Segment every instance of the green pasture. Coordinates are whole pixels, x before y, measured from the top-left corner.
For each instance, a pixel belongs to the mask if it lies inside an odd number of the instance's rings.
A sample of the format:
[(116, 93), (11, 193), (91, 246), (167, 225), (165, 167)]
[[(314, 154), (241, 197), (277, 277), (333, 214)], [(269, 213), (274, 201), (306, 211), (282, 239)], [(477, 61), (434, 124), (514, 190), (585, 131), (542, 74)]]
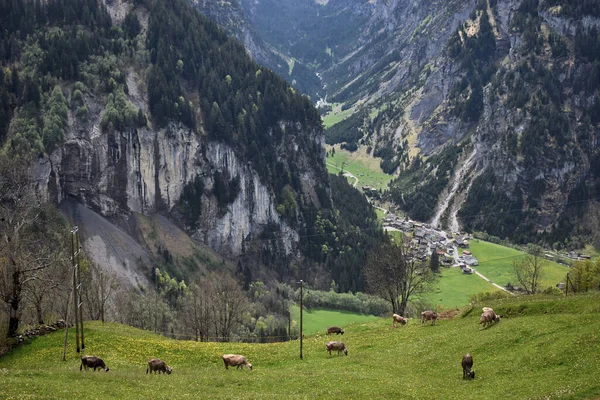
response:
[[(475, 239), (470, 242), (469, 249), (478, 260), (479, 266), (475, 267), (477, 271), (484, 275), (495, 283), (503, 286), (510, 282), (514, 285), (518, 285), (514, 276), (513, 267), (513, 262), (525, 257), (527, 253), (515, 249), (492, 243)], [(542, 288), (555, 285), (560, 282), (564, 282), (566, 274), (570, 268), (561, 265), (555, 262), (548, 261), (543, 273)]]
[[(329, 173), (338, 174), (342, 168), (351, 173), (358, 178), (357, 190), (365, 186), (369, 186), (373, 188), (385, 190), (388, 186), (388, 184), (394, 177), (383, 172), (380, 167), (380, 159), (372, 157), (366, 154), (365, 149), (362, 148), (355, 152), (351, 152), (342, 149), (337, 145), (333, 157), (329, 154), (327, 158), (327, 166)], [(349, 183), (354, 184), (354, 179), (349, 178)]]
[[(600, 352), (600, 296), (558, 298), (513, 298), (484, 304), (495, 308), (503, 317), (501, 321), (484, 330), (478, 323), (481, 303), (452, 320), (439, 320), (434, 326), (411, 320), (406, 327), (393, 328), (389, 318), (351, 325), (342, 339), (348, 347), (349, 356), (328, 355), (325, 350), (326, 337), (321, 334), (305, 337), (303, 349), (303, 360), (299, 360), (299, 342), (264, 344), (222, 343), (203, 343), (173, 340), (118, 324), (88, 323), (86, 331), (87, 347), (84, 352), (102, 357), (110, 368), (109, 372), (79, 372), (79, 355), (74, 352), (71, 336), (67, 362), (61, 361), (63, 331), (37, 338), (0, 358), (1, 397), (7, 399), (194, 399), (198, 398), (241, 399), (503, 399), (584, 399), (600, 397), (600, 364), (597, 359)], [(224, 353), (244, 354), (254, 366), (253, 370), (225, 369), (220, 356)], [(152, 357), (159, 357), (174, 368), (173, 375), (146, 375), (146, 361)], [(465, 352), (473, 355), (475, 380), (463, 380), (460, 362)]]
[(435, 284), (433, 292), (427, 296), (427, 300), (433, 305), (438, 307), (447, 309), (461, 307), (467, 305), (471, 296), (478, 293), (487, 292), (492, 292), (500, 290), (475, 274), (463, 274), (461, 268), (441, 268), (440, 273), (441, 276)]
[[(318, 333), (324, 334), (328, 326), (338, 326), (347, 329), (346, 327), (350, 324), (361, 323), (373, 321), (378, 319), (378, 317), (371, 315), (358, 314), (345, 311), (339, 311), (320, 309), (305, 309), (303, 315), (303, 330), (306, 336)], [(294, 305), (291, 310), (292, 318), (295, 322), (297, 326), (299, 326), (300, 316), (300, 308)]]

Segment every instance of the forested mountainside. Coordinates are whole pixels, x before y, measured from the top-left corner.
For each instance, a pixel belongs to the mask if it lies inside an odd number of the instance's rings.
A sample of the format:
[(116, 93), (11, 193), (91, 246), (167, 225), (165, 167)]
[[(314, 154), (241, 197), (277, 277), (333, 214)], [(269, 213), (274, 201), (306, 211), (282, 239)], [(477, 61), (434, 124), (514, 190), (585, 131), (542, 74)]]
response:
[[(247, 16), (263, 40), (310, 67), (322, 77), (329, 103), (340, 103), (350, 116), (326, 131), (327, 143), (345, 143), (348, 149), (364, 146), (381, 160), (384, 171), (398, 174), (387, 196), (413, 217), (456, 229), (479, 230), (520, 242), (537, 241), (550, 245), (580, 245), (591, 240), (600, 244), (598, 229), (598, 166), (599, 54), (600, 4), (591, 0), (510, 0), (392, 1), (332, 0), (327, 2), (301, 1), (241, 0)], [(294, 16), (295, 7), (303, 11)]]
[[(247, 50), (258, 63), (269, 68), (285, 79), (296, 88), (316, 101), (324, 94), (321, 80), (314, 70), (303, 62), (284, 51), (284, 47), (274, 42), (265, 41), (264, 36), (260, 30), (261, 25), (254, 23), (251, 18), (251, 12), (244, 3), (239, 0), (224, 1), (216, 0), (191, 0), (192, 4), (204, 14), (208, 16), (229, 33), (243, 42)], [(290, 5), (285, 21), (296, 21), (293, 15), (297, 15), (304, 6), (301, 1)], [(272, 17), (271, 10), (267, 14)], [(267, 26), (271, 22), (265, 21)], [(262, 15), (259, 11), (258, 16)]]
[[(0, 0), (0, 142), (3, 162), (30, 160), (45, 196), (79, 225), (85, 251), (91, 259), (135, 285), (147, 282), (156, 265), (181, 280), (212, 270), (238, 268), (253, 273), (255, 278), (289, 280), (301, 274), (306, 281), (329, 288), (333, 276), (344, 290), (363, 289), (361, 274), (347, 273), (341, 259), (355, 254), (347, 245), (354, 230), (366, 247), (385, 239), (378, 230), (374, 212), (347, 183), (334, 180), (333, 192), (325, 166), (324, 139), (320, 116), (309, 100), (272, 72), (252, 61), (243, 46), (182, 0), (48, 1)], [(359, 196), (354, 210), (341, 210), (331, 200), (343, 196)], [(360, 247), (348, 268), (358, 270), (367, 250)]]

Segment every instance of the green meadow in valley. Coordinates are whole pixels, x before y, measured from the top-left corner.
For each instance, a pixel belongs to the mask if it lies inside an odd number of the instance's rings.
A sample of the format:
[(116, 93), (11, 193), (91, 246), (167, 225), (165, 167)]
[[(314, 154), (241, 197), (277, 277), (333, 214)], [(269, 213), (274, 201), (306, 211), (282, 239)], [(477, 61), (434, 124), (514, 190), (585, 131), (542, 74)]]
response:
[[(64, 334), (60, 332), (35, 339), (0, 358), (0, 382), (3, 398), (29, 398), (42, 399), (65, 398), (173, 399), (194, 398), (287, 398), (454, 399), (591, 398), (600, 396), (600, 364), (598, 360), (600, 353), (600, 294), (572, 297), (550, 297), (544, 296), (509, 298), (466, 309), (456, 318), (423, 325), (412, 318), (407, 326), (393, 329), (389, 318), (349, 325), (343, 338), (349, 349), (349, 356), (327, 356), (325, 349), (326, 336), (319, 334), (304, 339), (304, 360), (298, 359), (299, 342), (264, 344), (220, 343), (201, 343), (173, 340), (122, 325), (95, 322), (87, 324), (85, 353), (101, 356), (110, 368), (110, 372), (79, 372), (79, 357), (74, 351), (71, 337), (67, 362), (60, 361)], [(221, 357), (223, 353), (242, 353), (254, 366), (253, 370), (225, 370)], [(146, 376), (146, 360), (152, 357), (160, 357), (175, 369), (172, 375)], [(491, 306), (504, 317), (500, 322), (484, 330), (478, 323), (482, 305)], [(468, 352), (473, 355), (476, 380), (462, 380), (461, 357)]]

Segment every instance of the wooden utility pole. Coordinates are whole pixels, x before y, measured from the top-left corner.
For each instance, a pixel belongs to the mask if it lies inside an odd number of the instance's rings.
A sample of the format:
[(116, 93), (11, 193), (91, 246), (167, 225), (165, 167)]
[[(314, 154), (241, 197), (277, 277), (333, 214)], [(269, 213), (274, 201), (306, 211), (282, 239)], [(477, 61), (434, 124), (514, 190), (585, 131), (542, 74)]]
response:
[(72, 257), (71, 257), (73, 272), (73, 276), (72, 281), (73, 287), (74, 313), (75, 318), (76, 338), (76, 352), (80, 354), (79, 331), (79, 316), (78, 307), (77, 284), (77, 268), (75, 256), (75, 235), (79, 228), (75, 227), (71, 231), (71, 237)]
[(83, 316), (82, 307), (82, 301), (81, 290), (82, 286), (80, 281), (79, 268), (79, 256), (81, 248), (79, 241), (77, 230), (75, 234), (76, 249), (76, 253), (75, 255), (76, 259), (77, 281), (77, 292), (79, 315), (79, 320), (81, 327), (81, 349), (85, 349), (84, 334)]
[(69, 294), (66, 305), (65, 327), (65, 336), (63, 349), (63, 353), (62, 360), (66, 362), (66, 351), (68, 340), (69, 320), (69, 312), (70, 308), (69, 304), (71, 299), (72, 291)]
[(300, 359), (303, 359), (303, 280), (300, 280)]
[[(100, 270), (100, 276), (101, 296), (101, 320), (104, 325), (104, 283), (103, 272), (104, 271)], [(197, 337), (196, 340), (197, 342)]]

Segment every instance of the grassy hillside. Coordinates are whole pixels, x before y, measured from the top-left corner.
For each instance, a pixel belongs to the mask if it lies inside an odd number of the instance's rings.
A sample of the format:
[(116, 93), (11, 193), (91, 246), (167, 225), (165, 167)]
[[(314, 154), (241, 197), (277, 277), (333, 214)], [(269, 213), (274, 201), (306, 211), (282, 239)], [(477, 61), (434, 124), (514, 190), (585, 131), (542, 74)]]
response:
[[(515, 249), (479, 240), (471, 240), (469, 249), (478, 260), (480, 265), (476, 267), (477, 271), (481, 273), (494, 282), (503, 286), (510, 282), (514, 285), (518, 285), (514, 276), (512, 262), (526, 256), (526, 253)], [(555, 262), (548, 262), (544, 272), (544, 276), (542, 280), (542, 288), (555, 285), (560, 282), (564, 282), (568, 267), (563, 266)]]
[[(304, 310), (303, 317), (303, 330), (306, 336), (318, 333), (324, 333), (328, 326), (336, 326), (345, 327), (350, 324), (357, 323), (372, 322), (379, 318), (375, 316), (359, 314), (343, 311), (337, 311), (320, 309)], [(292, 313), (292, 318), (299, 327), (300, 313), (300, 308), (297, 306), (293, 306), (291, 311)]]
[[(384, 173), (381, 169), (380, 165), (381, 159), (372, 157), (366, 153), (366, 149), (362, 147), (355, 152), (351, 152), (341, 149), (339, 145), (335, 145), (335, 155), (328, 155), (327, 160), (327, 167), (329, 172), (335, 174), (339, 173), (343, 163), (344, 170), (350, 172), (359, 179), (358, 183), (356, 187), (360, 189), (364, 186), (368, 186), (378, 189), (387, 189), (389, 183), (395, 176)], [(351, 184), (355, 181), (350, 179)]]
[(434, 292), (427, 297), (430, 302), (434, 305), (440, 305), (446, 308), (451, 308), (462, 307), (468, 304), (471, 296), (478, 293), (485, 292), (493, 292), (499, 290), (488, 282), (482, 279), (478, 276), (474, 274), (470, 275), (463, 274), (461, 268), (441, 268), (441, 277), (438, 281), (435, 286)]
[[(600, 311), (600, 295), (575, 298), (553, 298), (511, 299), (489, 304), (507, 318), (485, 330), (478, 326), (480, 304), (464, 317), (440, 321), (434, 326), (421, 324), (412, 319), (406, 327), (393, 329), (389, 318), (347, 327), (344, 338), (349, 350), (349, 357), (327, 356), (324, 347), (326, 338), (321, 335), (307, 337), (304, 343), (304, 360), (298, 360), (298, 342), (259, 345), (255, 344), (200, 343), (175, 341), (117, 324), (89, 323), (86, 333), (88, 347), (84, 353), (103, 356), (111, 372), (80, 372), (78, 358), (71, 349), (66, 363), (60, 361), (63, 336), (61, 332), (36, 339), (0, 359), (0, 380), (5, 398), (118, 398), (127, 399), (150, 398), (370, 398), (435, 399), (592, 398), (600, 395), (599, 373), (600, 333), (598, 319)], [(225, 370), (220, 357), (224, 352), (243, 353), (255, 367), (253, 371)], [(149, 376), (145, 375), (146, 359), (154, 356), (163, 358), (174, 367), (173, 375)], [(475, 381), (463, 381), (460, 360), (467, 351), (474, 356)]]

